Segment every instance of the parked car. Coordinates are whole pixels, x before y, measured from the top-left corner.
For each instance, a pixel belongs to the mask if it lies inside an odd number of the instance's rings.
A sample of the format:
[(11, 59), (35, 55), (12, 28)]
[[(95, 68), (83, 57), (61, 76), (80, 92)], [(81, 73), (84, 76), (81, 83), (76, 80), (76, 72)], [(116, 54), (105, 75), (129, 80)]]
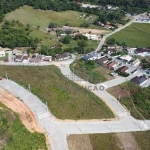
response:
[(2, 80), (1, 76), (0, 79), (1, 80)]

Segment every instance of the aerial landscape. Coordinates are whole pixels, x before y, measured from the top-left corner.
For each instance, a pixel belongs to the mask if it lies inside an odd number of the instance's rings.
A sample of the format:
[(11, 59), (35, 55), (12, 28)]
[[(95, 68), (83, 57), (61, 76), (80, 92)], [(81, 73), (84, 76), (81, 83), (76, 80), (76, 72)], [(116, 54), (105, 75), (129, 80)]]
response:
[(150, 150), (150, 39), (150, 0), (116, 0), (112, 1), (108, 0), (41, 0), (1, 0), (0, 5), (0, 149), (3, 150)]

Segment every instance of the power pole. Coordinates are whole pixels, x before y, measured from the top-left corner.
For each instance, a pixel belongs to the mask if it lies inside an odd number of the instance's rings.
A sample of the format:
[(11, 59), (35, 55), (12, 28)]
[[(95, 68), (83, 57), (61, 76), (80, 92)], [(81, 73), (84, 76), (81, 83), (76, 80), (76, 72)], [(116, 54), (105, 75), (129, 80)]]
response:
[(8, 80), (8, 76), (7, 72), (5, 72), (6, 76), (7, 81)]
[(29, 82), (28, 87), (28, 88), (31, 93), (31, 89), (30, 84)]

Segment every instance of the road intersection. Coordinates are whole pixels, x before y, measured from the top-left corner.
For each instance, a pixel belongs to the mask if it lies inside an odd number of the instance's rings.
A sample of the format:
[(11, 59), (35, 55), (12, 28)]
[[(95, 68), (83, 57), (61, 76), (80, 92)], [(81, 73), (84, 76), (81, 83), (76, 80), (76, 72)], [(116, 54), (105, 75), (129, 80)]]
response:
[[(73, 61), (73, 59), (67, 61), (48, 63), (36, 64), (32, 64), (12, 63), (14, 62), (6, 63), (1, 63), (1, 65), (13, 65), (17, 66), (19, 65), (38, 66), (55, 65), (59, 67), (63, 75), (78, 84), (82, 86), (91, 87), (98, 86), (104, 86), (105, 88), (104, 90), (97, 90), (91, 91), (96, 95), (102, 99), (109, 107), (113, 111), (116, 116), (116, 119), (104, 120), (89, 120), (69, 121), (59, 120), (54, 117), (51, 112), (43, 102), (36, 96), (26, 89), (14, 82), (10, 80), (3, 79), (0, 83), (0, 87), (5, 89), (20, 99), (29, 107), (36, 117), (38, 121), (40, 126), (45, 130), (47, 135), (48, 135), (51, 147), (52, 150), (68, 150), (67, 138), (69, 134), (84, 134), (101, 133), (122, 132), (141, 131), (150, 130), (150, 120), (137, 120), (130, 116), (129, 111), (124, 108), (116, 99), (105, 90), (106, 88), (111, 87), (126, 81), (126, 79), (121, 77), (111, 81), (103, 83), (100, 83), (96, 85), (90, 83), (78, 77), (71, 71), (69, 66)], [(128, 26), (134, 22), (133, 19), (131, 22), (109, 34), (103, 37), (96, 51), (100, 50), (105, 41), (107, 37), (119, 31)], [(70, 74), (74, 76), (74, 78), (70, 78)]]
[[(16, 83), (10, 80), (5, 80), (0, 81), (0, 86), (8, 91), (13, 94), (20, 99), (32, 110), (38, 121), (40, 126), (45, 130), (49, 138), (52, 150), (68, 150), (67, 138), (69, 134), (80, 134), (101, 133), (121, 132), (140, 131), (149, 130), (150, 128), (150, 120), (145, 120), (143, 121), (134, 119), (126, 109), (112, 96), (104, 90), (103, 91), (99, 90), (91, 91), (95, 94), (101, 98), (110, 108), (115, 114), (116, 115), (118, 119), (111, 120), (110, 118), (110, 121), (102, 120), (89, 120), (69, 121), (65, 121), (56, 119), (52, 114), (45, 104), (41, 102), (41, 101), (38, 97), (34, 95), (29, 91), (25, 89)], [(63, 75), (67, 76), (69, 74), (73, 74), (70, 70), (69, 66), (71, 62), (71, 61), (66, 62), (65, 60), (63, 64), (63, 62), (55, 64), (60, 68), (60, 69), (63, 74)], [(86, 86), (95, 86), (95, 85), (81, 79), (81, 80), (75, 75), (74, 74), (75, 78), (72, 80), (78, 84)], [(102, 84), (97, 84), (98, 87)]]

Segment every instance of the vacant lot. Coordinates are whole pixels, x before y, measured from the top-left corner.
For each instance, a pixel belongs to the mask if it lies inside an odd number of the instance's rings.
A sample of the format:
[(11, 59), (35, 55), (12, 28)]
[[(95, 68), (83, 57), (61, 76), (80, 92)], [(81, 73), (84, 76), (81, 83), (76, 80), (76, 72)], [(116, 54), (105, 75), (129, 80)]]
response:
[(85, 80), (87, 80), (91, 83), (95, 83), (95, 84), (97, 83), (104, 82), (111, 79), (112, 77), (108, 74), (111, 73), (110, 71), (100, 66), (99, 67), (95, 66), (93, 62), (92, 61), (92, 65), (90, 62), (87, 62), (81, 59), (82, 60), (79, 60), (75, 62), (72, 63), (70, 67), (73, 72), (78, 76)]
[(86, 21), (87, 22), (92, 22), (84, 19), (80, 19), (78, 18), (82, 13), (74, 11), (54, 12), (56, 11), (46, 10), (47, 11), (42, 10), (34, 9), (32, 7), (28, 6), (24, 6), (12, 12), (7, 14), (6, 17), (6, 19), (11, 20), (18, 20), (24, 24), (30, 24), (32, 26), (38, 26), (38, 25), (43, 29), (45, 29), (46, 26), (47, 28), (50, 22), (54, 22), (58, 24), (61, 28), (64, 25), (79, 27), (80, 25)]
[(149, 150), (150, 148), (150, 131), (144, 131), (144, 132), (118, 133), (114, 133), (98, 134), (80, 135), (69, 135), (68, 140), (69, 150), (108, 150)]
[(46, 140), (44, 134), (39, 133), (35, 132), (34, 133), (30, 133), (21, 122), (17, 115), (9, 109), (4, 106), (4, 105), (0, 103), (1, 125), (0, 123), (0, 149), (3, 150), (25, 150), (25, 149), (29, 150), (34, 149), (38, 149), (47, 150), (46, 144)]
[(124, 42), (128, 45), (126, 46), (137, 47), (135, 46), (142, 47), (149, 47), (150, 45), (149, 38), (150, 40), (150, 24), (146, 23), (148, 24), (140, 23), (142, 24), (138, 23), (133, 23), (133, 24), (128, 27), (127, 27), (119, 32), (115, 33), (107, 39), (114, 38), (120, 43)]
[(114, 117), (114, 116), (107, 106), (103, 103), (100, 99), (90, 92), (84, 89), (78, 85), (70, 81), (62, 75), (60, 71), (57, 67), (53, 66), (41, 67), (34, 67), (20, 66), (16, 67), (8, 66), (0, 66), (0, 76), (5, 76), (5, 70), (8, 74), (8, 77), (13, 80), (26, 87), (30, 82), (32, 92), (40, 98), (43, 102), (47, 102), (49, 107), (52, 112), (57, 118), (64, 119), (99, 119), (110, 118)]
[(110, 75), (112, 72), (112, 71), (108, 69), (101, 66), (98, 66), (98, 67), (93, 70), (93, 71), (98, 73), (104, 77), (107, 79), (105, 80), (111, 80), (115, 78)]
[[(131, 113), (131, 115), (138, 119), (143, 119), (138, 113), (136, 110), (136, 109), (143, 115), (146, 119), (150, 119), (150, 87), (146, 88), (140, 88), (140, 87), (135, 85), (130, 82), (129, 82), (116, 86), (109, 89), (108, 88), (108, 92), (117, 98), (120, 97), (120, 102), (127, 107), (127, 108)], [(132, 99), (133, 101), (135, 106), (135, 107), (133, 106)], [(130, 97), (131, 94), (131, 99)]]

